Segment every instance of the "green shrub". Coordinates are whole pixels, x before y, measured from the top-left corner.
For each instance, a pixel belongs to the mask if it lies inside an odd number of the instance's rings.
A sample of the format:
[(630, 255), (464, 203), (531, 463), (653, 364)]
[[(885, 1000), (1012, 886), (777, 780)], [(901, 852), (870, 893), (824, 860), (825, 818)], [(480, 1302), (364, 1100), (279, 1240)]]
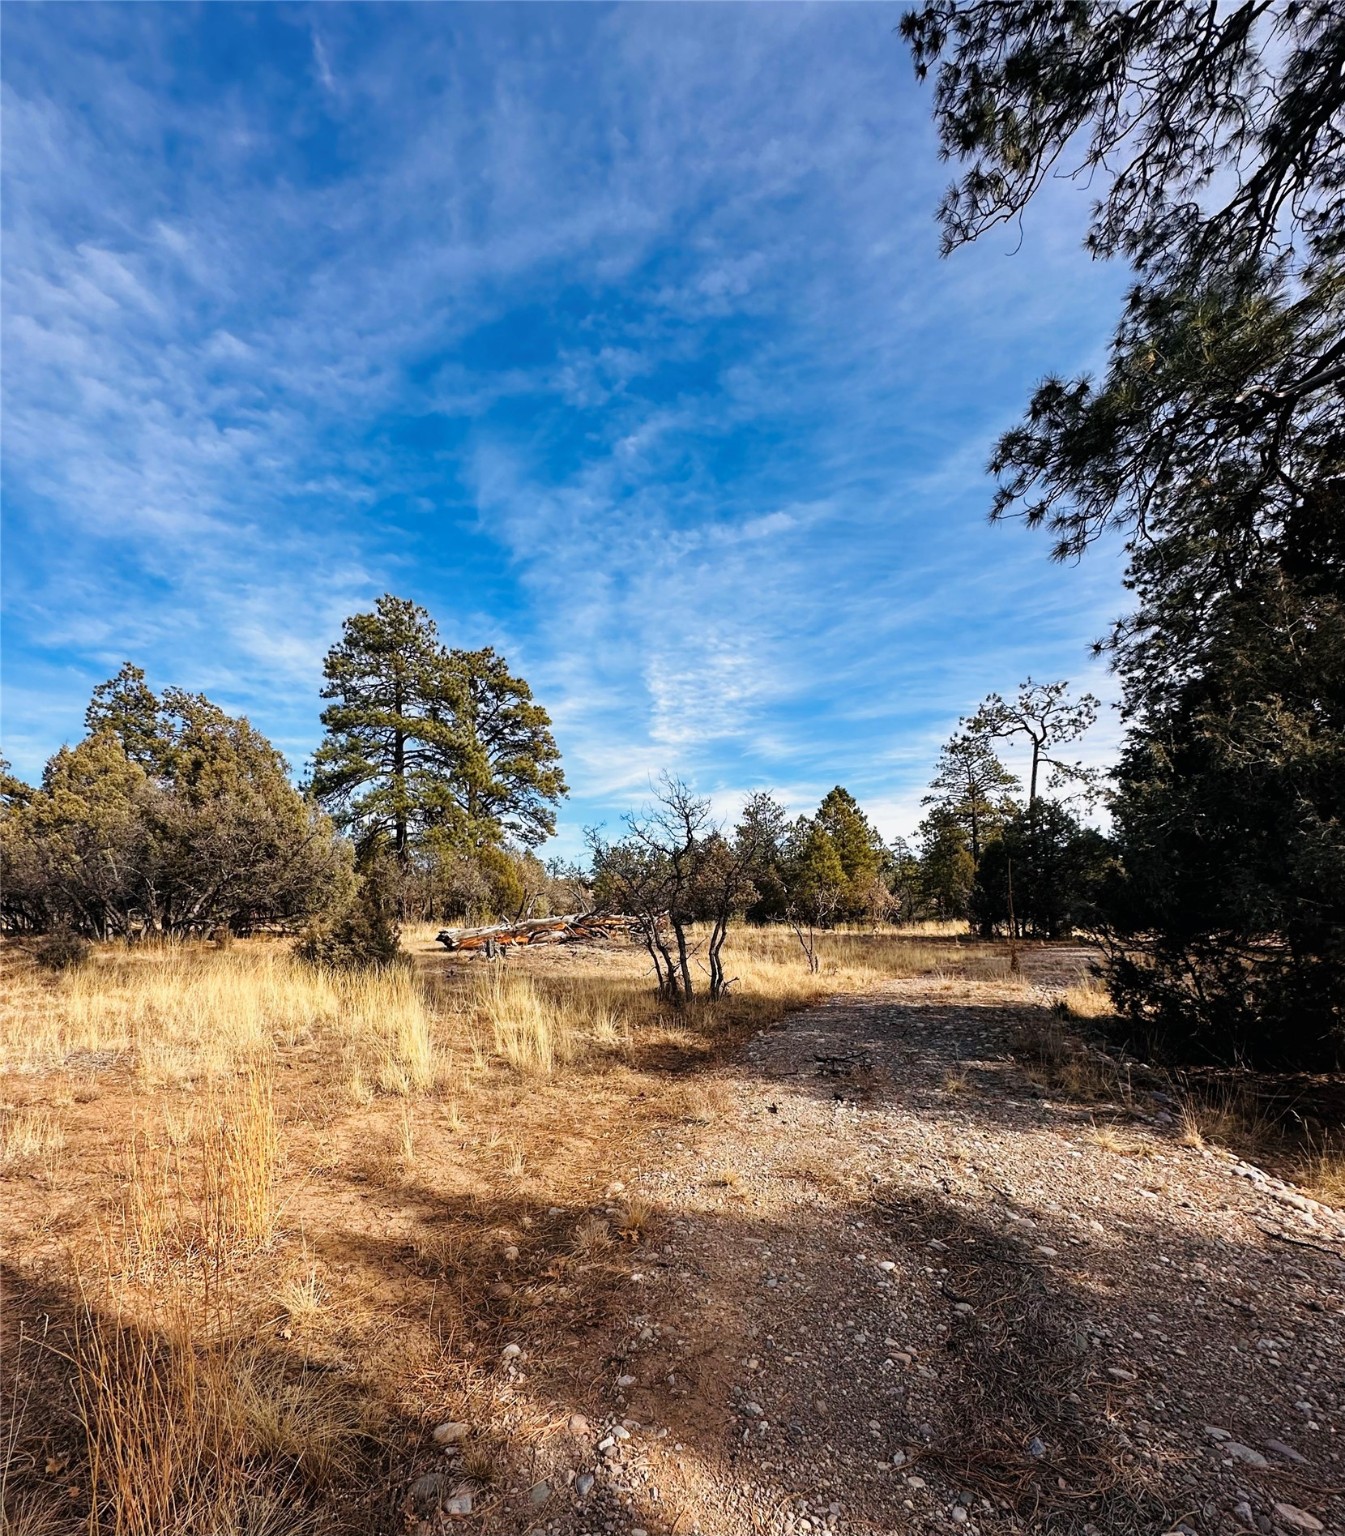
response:
[(382, 968), (405, 962), (407, 958), (400, 949), (400, 927), (397, 917), (397, 883), (395, 874), (385, 862), (379, 861), (361, 878), (354, 896), (330, 923), (311, 927), (301, 938), (296, 948), (297, 955), (311, 963), (343, 969)]

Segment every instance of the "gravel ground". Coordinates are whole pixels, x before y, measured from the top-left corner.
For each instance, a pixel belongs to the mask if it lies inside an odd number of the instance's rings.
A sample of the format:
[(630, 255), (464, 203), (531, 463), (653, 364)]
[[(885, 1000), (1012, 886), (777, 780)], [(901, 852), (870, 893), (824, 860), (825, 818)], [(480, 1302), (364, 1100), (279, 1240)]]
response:
[(542, 1479), (498, 1530), (635, 1535), (1047, 1530), (1092, 1533), (1345, 1533), (1345, 1219), (1218, 1149), (1182, 1146), (1169, 1104), (1146, 1094), (1126, 1110), (1054, 1101), (1024, 1075), (1009, 1053), (1014, 1028), (1046, 1007), (1047, 993), (927, 978), (819, 1006), (752, 1040), (739, 1063), (706, 1079), (706, 1124), (665, 1132), (628, 1180), (659, 1212), (652, 1244), (633, 1253), (629, 1315), (604, 1364), (603, 1414), (560, 1422)]

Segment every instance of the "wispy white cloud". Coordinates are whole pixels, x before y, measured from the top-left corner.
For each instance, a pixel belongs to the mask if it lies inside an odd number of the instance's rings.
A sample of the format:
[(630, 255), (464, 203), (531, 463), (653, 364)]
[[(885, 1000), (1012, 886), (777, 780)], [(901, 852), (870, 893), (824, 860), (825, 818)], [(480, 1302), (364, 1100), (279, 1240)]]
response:
[(1095, 361), (1116, 276), (1088, 269), (1076, 247), (1081, 209), (1048, 202), (1015, 260), (993, 246), (938, 264), (931, 216), (941, 176), (908, 64), (878, 9), (763, 7), (527, 11), (420, 10), (263, 12), (247, 50), (265, 69), (209, 68), (199, 28), (241, 26), (232, 12), (10, 12), (4, 66), (4, 423), (8, 604), (6, 732), (28, 771), (77, 721), (89, 684), (130, 654), (163, 679), (218, 690), (301, 757), (315, 741), (321, 656), (344, 615), (388, 586), (429, 604), (452, 640), (501, 644), (553, 711), (575, 793), (566, 834), (614, 812), (665, 766), (713, 789), (770, 784), (794, 800), (841, 779), (904, 831), (938, 740), (986, 692), (1034, 674), (1083, 675), (1086, 647), (1122, 601), (1109, 555), (1074, 573), (1048, 568), (1036, 542), (981, 526), (987, 448), (1040, 371)]

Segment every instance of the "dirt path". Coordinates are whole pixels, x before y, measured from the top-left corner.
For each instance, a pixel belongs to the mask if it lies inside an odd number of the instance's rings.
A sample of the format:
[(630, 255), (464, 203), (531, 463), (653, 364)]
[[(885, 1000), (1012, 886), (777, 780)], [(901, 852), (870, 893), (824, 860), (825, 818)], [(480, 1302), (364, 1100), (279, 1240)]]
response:
[[(1181, 1145), (1168, 1107), (1151, 1096), (1113, 1113), (1050, 1100), (1009, 1056), (1012, 1030), (1046, 1011), (1043, 994), (930, 978), (814, 1008), (751, 1042), (742, 1061), (707, 1080), (704, 1111), (669, 1133), (629, 1182), (660, 1211), (655, 1251), (636, 1260), (626, 1333), (611, 1357), (605, 1419), (533, 1527), (537, 1531), (760, 1533), (1055, 1529), (1094, 1533), (1345, 1531), (1345, 1222), (1219, 1151)], [(1071, 957), (1055, 955), (1047, 985), (1059, 985)]]

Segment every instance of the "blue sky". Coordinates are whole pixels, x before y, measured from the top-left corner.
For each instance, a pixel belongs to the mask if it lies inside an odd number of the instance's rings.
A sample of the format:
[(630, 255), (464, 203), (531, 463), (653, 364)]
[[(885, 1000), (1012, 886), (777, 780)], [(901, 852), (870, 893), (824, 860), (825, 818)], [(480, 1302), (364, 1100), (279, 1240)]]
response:
[[(676, 770), (724, 805), (759, 786), (806, 810), (836, 781), (851, 787), (888, 835), (912, 830), (937, 746), (983, 695), (1033, 674), (1113, 689), (1087, 646), (1125, 606), (1115, 549), (1057, 568), (1039, 535), (986, 525), (986, 454), (1042, 373), (1098, 367), (1126, 275), (1082, 253), (1087, 193), (1054, 185), (1023, 225), (941, 262), (933, 211), (947, 177), (891, 6), (5, 6), (3, 10), (4, 746), (26, 775), (79, 730), (89, 691), (125, 659), (252, 717), (300, 768), (317, 740), (321, 660), (344, 618), (387, 589), (427, 605), (449, 643), (502, 649), (551, 711), (572, 788), (558, 848), (577, 851), (581, 830), (646, 799), (651, 775)], [(1117, 737), (1109, 719), (1088, 752), (1104, 760)]]

